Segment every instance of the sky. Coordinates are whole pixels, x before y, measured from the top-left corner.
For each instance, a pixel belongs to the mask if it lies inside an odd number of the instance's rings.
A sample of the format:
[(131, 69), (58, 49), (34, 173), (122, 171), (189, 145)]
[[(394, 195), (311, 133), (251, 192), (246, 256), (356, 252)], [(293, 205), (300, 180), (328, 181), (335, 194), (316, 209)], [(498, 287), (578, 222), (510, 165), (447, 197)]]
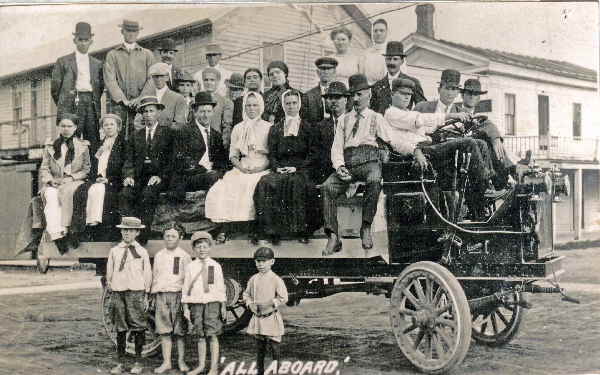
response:
[[(598, 69), (599, 54), (598, 43), (599, 27), (598, 6), (597, 2), (547, 2), (541, 3), (523, 2), (487, 3), (445, 2), (435, 3), (435, 34), (436, 38), (487, 48), (557, 60), (563, 60), (592, 69)], [(33, 49), (47, 44), (58, 39), (70, 39), (76, 22), (83, 20), (95, 25), (117, 24), (128, 14), (146, 9), (172, 8), (176, 5), (79, 5), (58, 5), (0, 6), (0, 46), (12, 55), (27, 54)], [(415, 6), (383, 15), (390, 25), (391, 39), (400, 40), (416, 30)], [(405, 7), (407, 3), (366, 4), (362, 7), (369, 15), (392, 8)], [(0, 72), (7, 71), (1, 64), (9, 64), (11, 59), (0, 59)], [(94, 34), (102, 32), (95, 27)], [(194, 5), (194, 7), (205, 7), (205, 5)]]

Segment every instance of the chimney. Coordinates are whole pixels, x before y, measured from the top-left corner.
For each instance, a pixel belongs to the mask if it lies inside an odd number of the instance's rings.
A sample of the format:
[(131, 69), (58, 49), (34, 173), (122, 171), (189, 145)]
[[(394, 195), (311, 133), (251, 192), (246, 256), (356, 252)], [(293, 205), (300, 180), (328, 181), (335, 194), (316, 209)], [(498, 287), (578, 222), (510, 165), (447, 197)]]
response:
[(415, 11), (417, 15), (417, 33), (418, 33), (433, 39), (435, 38), (434, 33), (434, 26), (433, 19), (435, 8), (433, 4), (422, 4), (417, 6)]

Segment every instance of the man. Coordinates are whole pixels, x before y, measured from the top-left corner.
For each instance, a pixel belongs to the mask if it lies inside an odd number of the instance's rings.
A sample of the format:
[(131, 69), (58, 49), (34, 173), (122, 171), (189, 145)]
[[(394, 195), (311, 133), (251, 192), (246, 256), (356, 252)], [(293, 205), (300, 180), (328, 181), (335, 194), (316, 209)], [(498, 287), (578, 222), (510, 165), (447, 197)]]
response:
[(195, 81), (191, 75), (191, 74), (186, 71), (181, 71), (176, 75), (175, 82), (176, 90), (179, 94), (183, 96), (186, 101), (187, 106), (191, 109), (192, 104), (194, 101), (193, 90), (193, 86)]
[(159, 53), (161, 62), (167, 64), (169, 68), (169, 78), (167, 82), (168, 89), (175, 91), (177, 87), (175, 82), (176, 78), (180, 73), (180, 69), (173, 65), (175, 58), (176, 53), (178, 52), (175, 41), (171, 38), (164, 38), (161, 42), (158, 48)]
[(136, 103), (149, 78), (148, 71), (155, 61), (154, 54), (150, 50), (143, 48), (136, 43), (141, 27), (137, 21), (124, 20), (120, 27), (124, 42), (107, 53), (104, 65), (104, 81), (109, 92), (108, 112), (118, 114), (123, 121), (124, 126), (122, 131), (127, 139), (133, 132), (133, 124), (136, 113), (135, 108)]
[(164, 63), (156, 63), (149, 68), (149, 75), (151, 78), (151, 82), (142, 92), (142, 96), (155, 96), (164, 107), (158, 119), (160, 124), (168, 126), (181, 127), (187, 122), (188, 108), (185, 98), (181, 95), (171, 90), (167, 85), (169, 79), (170, 67)]
[(362, 181), (366, 183), (366, 191), (363, 198), (362, 217), (362, 223), (360, 231), (362, 246), (366, 251), (366, 256), (370, 256), (370, 250), (373, 246), (371, 231), (371, 225), (376, 212), (381, 186), (381, 170), (380, 151), (378, 145), (378, 138), (389, 144), (388, 126), (382, 115), (368, 108), (371, 97), (371, 89), (365, 76), (361, 74), (354, 74), (349, 79), (349, 91), (353, 99), (354, 109), (344, 116), (337, 126), (331, 151), (332, 164), (336, 172), (331, 174), (322, 186), (324, 211), (324, 229), (329, 238), (323, 255), (327, 256), (342, 250), (342, 244), (339, 234), (337, 215), (336, 199), (345, 192), (351, 182)]
[[(220, 65), (220, 61), (222, 56), (222, 52), (221, 47), (217, 44), (210, 44), (206, 46), (206, 50), (205, 55), (208, 63), (208, 67), (218, 70), (220, 74), (221, 80), (218, 85), (216, 89), (216, 93), (224, 97), (227, 95), (226, 88), (224, 81), (230, 78), (232, 72), (226, 69)], [(202, 75), (203, 69), (195, 73), (194, 77), (198, 85), (198, 91), (208, 91), (208, 89), (203, 86), (203, 79)]]
[(98, 121), (101, 114), (101, 98), (104, 88), (102, 73), (102, 61), (88, 55), (88, 51), (93, 41), (93, 35), (90, 24), (83, 22), (76, 23), (73, 41), (76, 47), (76, 51), (66, 56), (59, 58), (53, 68), (51, 84), (51, 95), (57, 107), (57, 125), (61, 121), (65, 113), (75, 113), (79, 119), (78, 124), (77, 135), (82, 135), (84, 139), (90, 141), (90, 150), (93, 155), (99, 146), (99, 125)]
[(438, 100), (421, 102), (415, 106), (415, 111), (426, 113), (448, 113), (452, 111), (454, 101), (458, 95), (460, 86), (460, 72), (452, 69), (447, 69), (441, 72), (441, 77), (438, 88), (439, 97)]
[(231, 77), (225, 80), (225, 84), (227, 87), (227, 97), (233, 102), (244, 94), (244, 80), (243, 76), (239, 73), (232, 73)]
[(169, 196), (175, 200), (184, 200), (186, 191), (208, 190), (224, 173), (227, 166), (227, 155), (219, 132), (211, 128), (210, 124), (214, 109), (217, 104), (210, 92), (199, 92), (196, 96), (192, 107), (194, 118), (174, 134), (173, 178), (169, 190)]
[(142, 113), (144, 128), (137, 130), (129, 140), (129, 148), (127, 158), (123, 167), (123, 173), (124, 179), (123, 188), (120, 194), (120, 205), (122, 217), (134, 215), (141, 218), (146, 228), (142, 230), (139, 241), (143, 244), (147, 241), (151, 232), (151, 227), (160, 192), (168, 186), (171, 168), (172, 152), (172, 132), (170, 128), (159, 123), (160, 112), (164, 107), (156, 97), (141, 97), (138, 106), (138, 111)]
[[(496, 175), (493, 179), (494, 186), (498, 189), (504, 188), (510, 180), (510, 174), (514, 172), (515, 165), (512, 161), (506, 154), (503, 144), (503, 139), (501, 134), (497, 127), (490, 120), (486, 120), (481, 128), (475, 132), (474, 137), (486, 141), (489, 147), (492, 151), (492, 159), (493, 165)], [(453, 111), (464, 112), (474, 115), (477, 107), (480, 101), (480, 96), (487, 93), (487, 91), (482, 91), (480, 81), (476, 79), (467, 79), (464, 83), (463, 87), (460, 91), (462, 96), (463, 101), (462, 106), (455, 103)]]
[[(262, 94), (260, 90), (263, 77), (261, 71), (256, 68), (250, 68), (245, 71), (244, 76), (244, 84), (246, 93), (249, 92), (256, 92)], [(234, 101), (233, 121), (232, 125), (234, 126), (243, 121), (243, 117), (244, 107), (243, 96)]]
[(217, 69), (208, 67), (202, 71), (203, 86), (204, 86), (206, 92), (212, 94), (217, 104), (214, 108), (211, 120), (211, 127), (222, 135), (223, 144), (226, 149), (229, 148), (232, 126), (233, 102), (227, 98), (218, 94), (216, 91), (222, 77)]
[(386, 61), (387, 73), (385, 77), (374, 84), (372, 91), (373, 92), (370, 107), (371, 109), (383, 115), (386, 109), (391, 105), (391, 89), (393, 80), (398, 78), (411, 79), (415, 84), (415, 93), (411, 100), (410, 109), (416, 103), (426, 100), (421, 86), (419, 80), (415, 78), (402, 73), (400, 69), (406, 56), (404, 53), (402, 43), (397, 41), (391, 41), (387, 43), (385, 55), (384, 56)]
[(365, 70), (365, 74), (371, 85), (384, 78), (387, 72), (386, 67), (386, 61), (383, 55), (385, 51), (388, 32), (388, 23), (383, 19), (378, 19), (373, 23), (371, 32), (372, 46), (365, 51), (362, 64)]
[(319, 85), (311, 89), (305, 93), (306, 105), (301, 110), (301, 117), (312, 124), (317, 124), (325, 118), (329, 118), (331, 116), (326, 111), (323, 95), (325, 94), (330, 83), (335, 80), (336, 68), (338, 64), (337, 60), (331, 57), (321, 57), (316, 59), (315, 64), (319, 78)]

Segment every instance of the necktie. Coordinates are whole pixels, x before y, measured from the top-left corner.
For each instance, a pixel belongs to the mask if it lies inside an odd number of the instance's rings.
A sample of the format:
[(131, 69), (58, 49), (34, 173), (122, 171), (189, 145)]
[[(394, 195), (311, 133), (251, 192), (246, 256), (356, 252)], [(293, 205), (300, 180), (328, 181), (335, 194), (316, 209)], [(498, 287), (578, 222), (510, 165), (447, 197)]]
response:
[(335, 135), (337, 128), (337, 118), (334, 116), (332, 117), (333, 121), (333, 134), (335, 137)]
[(134, 258), (138, 258), (140, 257), (137, 253), (135, 246), (131, 245), (129, 245), (124, 251), (124, 253), (121, 259), (120, 268), (119, 266), (119, 271), (123, 271), (126, 263), (129, 251), (131, 251)]
[(355, 137), (357, 132), (359, 128), (360, 118), (361, 120), (362, 115), (357, 113), (356, 117), (356, 121), (353, 127), (352, 132), (352, 136)]
[(152, 138), (151, 135), (152, 130), (149, 128), (147, 128), (146, 138), (146, 142), (147, 150), (150, 151), (151, 149)]

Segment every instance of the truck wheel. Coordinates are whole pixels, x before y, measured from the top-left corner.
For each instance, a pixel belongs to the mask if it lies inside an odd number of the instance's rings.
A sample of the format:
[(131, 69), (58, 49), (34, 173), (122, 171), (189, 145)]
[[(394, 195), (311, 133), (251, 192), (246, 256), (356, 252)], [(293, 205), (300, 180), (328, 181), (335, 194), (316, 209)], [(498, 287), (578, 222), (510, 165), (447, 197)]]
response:
[(465, 357), (470, 345), (471, 335), (471, 315), (467, 298), (459, 282), (445, 267), (433, 262), (417, 262), (407, 267), (394, 283), (390, 300), (391, 304), (390, 317), (393, 332), (402, 353), (419, 371), (431, 374), (439, 374), (449, 371), (460, 364)]
[(489, 307), (476, 310), (472, 314), (472, 337), (477, 343), (493, 347), (497, 347), (502, 346), (510, 342), (517, 334), (525, 312), (524, 308), (520, 306), (521, 292), (515, 292), (498, 303)]
[[(109, 302), (112, 293), (104, 286), (101, 301), (102, 320), (105, 330), (111, 341), (116, 345), (116, 331), (114, 326), (112, 313)], [(146, 337), (145, 344), (142, 351), (142, 357), (149, 357), (157, 354), (160, 347), (160, 337), (155, 332), (154, 313), (148, 313), (148, 328), (145, 332)], [(135, 347), (132, 335), (131, 336), (128, 331), (126, 342), (126, 352), (135, 356)]]
[(226, 293), (227, 299), (227, 314), (225, 323), (223, 327), (223, 332), (227, 334), (230, 333), (235, 333), (246, 328), (247, 327), (252, 316), (252, 312), (248, 309), (243, 302), (243, 289), (240, 283), (231, 278), (225, 278)]

